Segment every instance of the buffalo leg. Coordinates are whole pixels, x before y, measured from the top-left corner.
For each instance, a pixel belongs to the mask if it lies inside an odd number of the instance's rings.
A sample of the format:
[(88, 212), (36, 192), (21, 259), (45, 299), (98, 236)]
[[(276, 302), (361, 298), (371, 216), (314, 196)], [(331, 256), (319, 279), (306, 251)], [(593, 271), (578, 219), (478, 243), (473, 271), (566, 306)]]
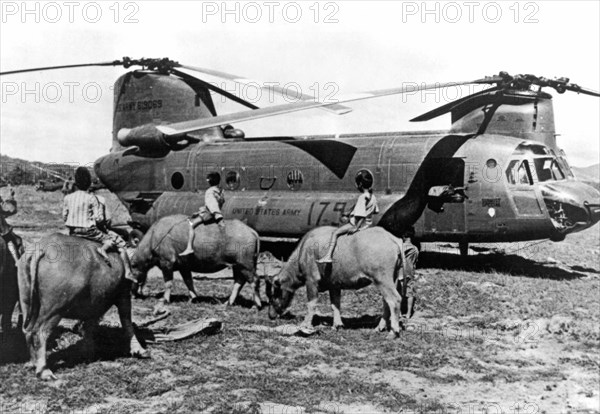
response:
[(329, 291), (331, 306), (333, 313), (333, 329), (339, 329), (344, 327), (341, 316), (341, 289), (329, 289)]
[(34, 334), (30, 331), (26, 332), (25, 333), (25, 337), (26, 343), (30, 356), (29, 366), (31, 367), (35, 367), (36, 365), (36, 356), (37, 356), (34, 339)]
[(162, 270), (164, 282), (165, 284), (165, 291), (163, 295), (163, 302), (168, 303), (172, 302), (171, 301), (171, 296), (173, 284), (173, 270), (171, 269), (166, 269), (164, 268), (160, 270)]
[(82, 352), (83, 356), (87, 359), (92, 359), (95, 353), (95, 335), (97, 330), (98, 324), (98, 319), (93, 319), (84, 321), (83, 326), (83, 347)]
[(35, 372), (38, 377), (43, 380), (56, 380), (57, 378), (47, 366), (46, 352), (48, 339), (53, 329), (54, 329), (61, 319), (61, 315), (54, 315), (45, 321), (37, 324), (28, 334), (32, 336), (28, 339), (28, 343), (30, 343), (33, 349), (32, 356), (35, 360)]
[(258, 276), (254, 274), (254, 279), (252, 283), (253, 295), (253, 301), (255, 305), (256, 305), (258, 309), (262, 309), (262, 300), (260, 294), (260, 280)]
[(179, 271), (186, 286), (188, 290), (188, 293), (190, 297), (190, 301), (194, 301), (198, 296), (195, 290), (192, 275), (190, 270), (186, 268), (184, 269), (179, 269)]
[(312, 283), (307, 283), (306, 288), (307, 286), (307, 314), (304, 320), (302, 325), (306, 327), (312, 327), (313, 319), (316, 312), (316, 309), (318, 305), (318, 290), (317, 286)]
[(377, 327), (377, 330), (380, 332), (386, 331), (389, 327), (390, 321), (390, 309), (388, 304), (384, 298), (383, 301), (383, 314)]
[(234, 285), (233, 285), (231, 293), (227, 303), (229, 306), (233, 306), (235, 303), (239, 295), (239, 293), (243, 287), (245, 283), (245, 282), (241, 281), (243, 282), (234, 281)]
[(127, 339), (129, 340), (130, 352), (131, 355), (138, 358), (149, 358), (149, 352), (141, 346), (135, 334), (132, 321), (131, 310), (131, 300), (128, 289), (122, 289), (117, 300), (117, 307), (122, 327), (126, 334)]
[(395, 286), (392, 282), (388, 284), (384, 284), (380, 287), (384, 300), (388, 306), (390, 311), (390, 323), (393, 334), (396, 337), (400, 335), (400, 329), (399, 318), (401, 298), (400, 294), (397, 291)]
[(18, 301), (18, 293), (16, 269), (8, 269), (4, 268), (4, 274), (0, 274), (0, 278), (6, 279), (1, 281), (0, 282), (0, 291), (3, 297), (3, 301), (0, 305), (1, 330), (6, 334), (12, 329), (12, 315), (14, 311), (15, 305)]
[(239, 293), (247, 281), (252, 281), (251, 284), (253, 289), (252, 292), (253, 297), (252, 298), (253, 305), (258, 309), (262, 309), (262, 301), (259, 290), (260, 282), (257, 276), (251, 270), (243, 268), (239, 266), (234, 266), (233, 269), (234, 284), (230, 298), (228, 302), (229, 305), (233, 305)]

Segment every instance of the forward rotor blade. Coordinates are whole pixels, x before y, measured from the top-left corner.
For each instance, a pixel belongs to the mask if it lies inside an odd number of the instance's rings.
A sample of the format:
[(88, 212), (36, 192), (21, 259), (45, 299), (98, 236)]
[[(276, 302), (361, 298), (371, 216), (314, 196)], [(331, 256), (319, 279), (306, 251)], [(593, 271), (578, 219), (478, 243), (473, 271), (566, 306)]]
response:
[(479, 92), (474, 93), (467, 96), (448, 103), (448, 104), (443, 105), (410, 120), (410, 122), (418, 122), (427, 121), (450, 112), (457, 107), (467, 101), (481, 95), (487, 94), (491, 92), (497, 91), (503, 89), (499, 86), (495, 86), (484, 90)]
[(8, 75), (13, 74), (30, 72), (51, 70), (71, 68), (85, 67), (96, 66), (118, 66), (123, 64), (123, 62), (119, 60), (114, 60), (116, 61), (108, 62), (91, 63), (83, 64), (77, 64), (56, 66), (44, 67), (24, 69), (15, 70), (11, 71), (0, 72), (0, 75)]
[[(251, 111), (244, 111), (236, 113), (201, 119), (157, 126), (157, 129), (162, 133), (168, 136), (183, 135), (192, 132), (211, 127), (223, 125), (235, 122), (242, 122), (283, 114), (323, 107), (332, 104), (317, 102), (307, 102), (305, 101), (262, 108)], [(424, 90), (455, 86), (465, 85), (474, 83), (474, 81), (467, 81), (465, 82), (459, 82), (439, 83), (424, 85), (415, 88), (413, 85), (405, 87), (385, 89), (349, 95), (337, 102), (340, 103), (362, 100)]]
[[(299, 91), (293, 89), (272, 85), (267, 85), (263, 82), (216, 70), (180, 64), (179, 67), (190, 70), (213, 76), (229, 80), (239, 84), (254, 86), (264, 90), (271, 90), (283, 95), (296, 97), (301, 100), (308, 101), (314, 101), (316, 98), (311, 95), (304, 94)], [(352, 111), (352, 108), (337, 104), (334, 104), (321, 108), (329, 112), (332, 112), (339, 115), (347, 113)]]
[(30, 164), (31, 166), (40, 170), (48, 174), (54, 176), (52, 177), (58, 178), (64, 181), (68, 180), (67, 179), (61, 175), (51, 170), (44, 168), (41, 167), (34, 164)]
[(582, 87), (576, 84), (568, 84), (566, 87), (567, 90), (572, 91), (578, 93), (584, 94), (597, 97), (600, 97), (600, 93), (597, 91), (590, 89)]

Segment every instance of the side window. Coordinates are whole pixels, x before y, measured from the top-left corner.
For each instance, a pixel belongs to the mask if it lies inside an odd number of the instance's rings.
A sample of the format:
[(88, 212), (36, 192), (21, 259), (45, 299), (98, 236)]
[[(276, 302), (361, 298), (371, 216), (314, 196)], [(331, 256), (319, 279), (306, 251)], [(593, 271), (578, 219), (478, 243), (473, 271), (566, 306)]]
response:
[(237, 190), (240, 186), (241, 179), (239, 173), (236, 171), (228, 171), (225, 176), (225, 182), (227, 189), (232, 190)]
[(287, 175), (286, 181), (288, 186), (292, 191), (296, 191), (300, 189), (303, 183), (303, 176), (301, 171), (299, 170), (291, 170)]
[(517, 160), (512, 160), (509, 164), (509, 165), (506, 171), (506, 175), (508, 184), (513, 185), (517, 184), (516, 183), (517, 171), (519, 161)]
[(563, 180), (565, 177), (560, 168), (556, 160), (553, 160), (551, 167), (554, 180)]
[(171, 184), (174, 189), (179, 190), (184, 186), (185, 180), (183, 174), (179, 172), (176, 172), (172, 174), (171, 179)]
[(531, 185), (533, 182), (531, 177), (531, 173), (528, 161), (512, 160), (509, 165), (506, 171), (506, 175), (508, 184), (513, 185)]
[(524, 160), (520, 165), (518, 171), (518, 184), (527, 185), (531, 185), (533, 181), (532, 182), (531, 173), (528, 161)]

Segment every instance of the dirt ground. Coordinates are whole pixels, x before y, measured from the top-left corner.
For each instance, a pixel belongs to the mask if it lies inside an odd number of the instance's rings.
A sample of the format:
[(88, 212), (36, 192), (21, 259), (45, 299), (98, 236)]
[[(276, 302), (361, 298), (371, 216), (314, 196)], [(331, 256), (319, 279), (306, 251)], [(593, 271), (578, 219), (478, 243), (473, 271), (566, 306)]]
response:
[[(346, 329), (334, 331), (327, 295), (322, 293), (316, 325), (317, 333), (309, 337), (284, 336), (272, 328), (259, 332), (246, 330), (251, 324), (273, 328), (283, 324), (300, 324), (306, 311), (306, 294), (300, 289), (286, 318), (271, 322), (265, 310), (252, 310), (247, 287), (237, 307), (224, 306), (232, 284), (227, 270), (208, 278), (196, 274), (195, 286), (201, 297), (198, 303), (188, 303), (184, 284), (177, 275), (170, 316), (155, 325), (167, 327), (197, 318), (216, 318), (223, 322), (223, 332), (209, 336), (197, 336), (181, 341), (150, 345), (152, 360), (130, 359), (122, 343), (115, 310), (110, 310), (101, 324), (97, 356), (90, 361), (80, 356), (80, 338), (71, 321), (65, 321), (50, 344), (49, 363), (60, 380), (48, 383), (38, 381), (24, 362), (23, 347), (18, 345), (2, 349), (0, 368), (0, 413), (35, 413), (58, 412), (81, 413), (389, 413), (539, 413), (600, 412), (600, 238), (598, 225), (556, 244), (551, 241), (473, 246), (469, 257), (461, 261), (456, 245), (424, 244), (418, 265), (418, 310), (398, 340), (374, 331), (381, 312), (381, 296), (374, 287), (344, 292), (341, 305)], [(60, 212), (62, 197), (61, 193), (38, 193), (27, 187), (18, 189), (19, 214), (9, 220), (28, 245), (36, 242), (41, 236), (61, 228)], [(148, 320), (164, 289), (159, 272), (153, 270), (146, 288), (147, 299), (134, 299), (134, 321)], [(276, 273), (280, 263), (263, 254), (258, 273)], [(117, 220), (127, 214), (112, 198), (111, 209)]]

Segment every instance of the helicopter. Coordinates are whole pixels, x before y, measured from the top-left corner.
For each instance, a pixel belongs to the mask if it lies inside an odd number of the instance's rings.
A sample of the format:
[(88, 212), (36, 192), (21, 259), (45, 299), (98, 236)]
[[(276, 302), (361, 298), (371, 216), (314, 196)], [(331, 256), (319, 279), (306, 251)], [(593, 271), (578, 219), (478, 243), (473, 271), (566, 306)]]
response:
[(35, 186), (36, 191), (49, 192), (53, 192), (58, 190), (62, 190), (65, 186), (65, 182), (67, 182), (68, 178), (52, 170), (45, 168), (39, 166), (31, 163), (31, 166), (52, 177), (51, 179), (42, 179), (38, 180)]
[[(550, 87), (560, 94), (569, 91), (599, 97), (600, 93), (570, 82), (567, 78), (550, 79), (531, 75), (512, 76), (505, 72), (474, 80), (385, 89), (350, 95), (334, 103), (318, 102), (304, 95), (299, 102), (261, 108), (182, 70), (188, 70), (241, 83), (251, 81), (229, 73), (180, 64), (169, 59), (124, 59), (115, 61), (18, 70), (0, 73), (4, 75), (32, 71), (91, 66), (141, 66), (119, 77), (114, 86), (113, 131), (111, 151), (94, 162), (94, 169), (103, 184), (121, 200), (131, 214), (131, 226), (139, 236), (161, 217), (177, 213), (191, 215), (203, 204), (197, 192), (206, 189), (205, 176), (210, 171), (220, 172), (227, 192), (224, 217), (241, 219), (256, 230), (265, 242), (294, 242), (315, 226), (337, 225), (351, 207), (357, 195), (358, 177), (367, 177), (379, 201), (381, 213), (373, 221), (398, 237), (413, 230), (416, 242), (458, 242), (461, 254), (467, 255), (469, 243), (510, 242), (546, 239), (561, 241), (569, 234), (589, 228), (600, 220), (600, 192), (576, 179), (563, 151), (557, 147), (551, 95), (541, 89)], [(452, 125), (448, 131), (364, 133), (338, 135), (245, 137), (244, 132), (230, 124), (321, 107), (339, 116), (351, 110), (344, 103), (410, 92), (471, 84), (488, 85), (487, 89), (468, 95), (410, 120), (420, 123), (450, 113)], [(210, 92), (220, 94), (249, 109), (225, 115), (218, 115)]]

